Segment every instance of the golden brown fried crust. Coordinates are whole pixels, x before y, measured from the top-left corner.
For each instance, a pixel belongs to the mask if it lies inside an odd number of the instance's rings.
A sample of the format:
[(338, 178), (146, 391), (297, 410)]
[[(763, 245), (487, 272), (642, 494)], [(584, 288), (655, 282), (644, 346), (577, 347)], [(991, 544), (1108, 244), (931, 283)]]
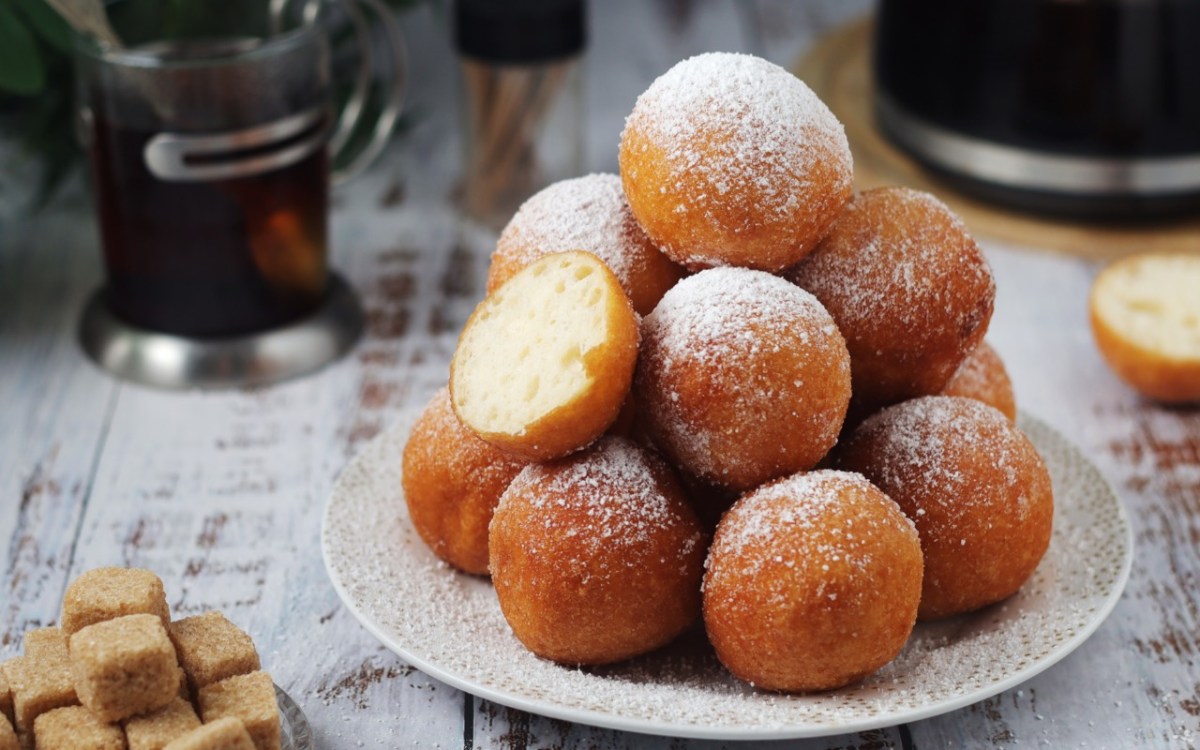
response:
[(812, 254), (785, 276), (820, 299), (836, 320), (851, 354), (854, 396), (851, 412), (860, 416), (905, 399), (939, 392), (985, 335), (993, 311), (995, 284), (983, 253), (962, 224), (936, 197), (906, 188), (881, 188), (861, 193), (839, 217), (829, 234)]
[(908, 639), (916, 619), (922, 576), (922, 556), (917, 534), (895, 503), (861, 477), (843, 472), (819, 471), (779, 480), (744, 496), (721, 518), (706, 565), (704, 615), (707, 632), (720, 660), (734, 675), (763, 689), (793, 692), (833, 689), (860, 679), (892, 660)]
[(981, 401), (1001, 411), (1011, 422), (1015, 422), (1017, 411), (1012, 383), (1002, 360), (997, 352), (985, 341), (973, 350), (951, 379), (941, 391), (941, 395), (966, 397)]
[[(664, 645), (696, 620), (700, 609), (700, 583), (706, 539), (671, 470), (660, 459), (624, 438), (609, 436), (583, 452), (547, 464), (530, 466), (508, 487), (493, 519), (490, 536), (491, 577), (503, 612), (517, 638), (535, 654), (566, 664), (601, 664), (622, 660)], [(614, 462), (637, 463), (641, 469), (614, 472)]]
[(919, 616), (923, 620), (972, 611), (1011, 596), (1031, 576), (1048, 547), (1052, 528), (1053, 496), (1049, 473), (1033, 445), (1001, 412), (978, 401), (959, 397), (933, 396), (907, 401), (884, 410), (864, 422), (839, 451), (838, 468), (860, 472), (896, 501), (917, 526), (925, 558), (925, 577)]
[(442, 388), (433, 397), (413, 427), (403, 453), (402, 485), (411, 520), (419, 535), (436, 555), (455, 567), (468, 573), (484, 575), (488, 572), (488, 525), (502, 493), (527, 462), (512, 456), (480, 439), (462, 425), (451, 409), (448, 389)]

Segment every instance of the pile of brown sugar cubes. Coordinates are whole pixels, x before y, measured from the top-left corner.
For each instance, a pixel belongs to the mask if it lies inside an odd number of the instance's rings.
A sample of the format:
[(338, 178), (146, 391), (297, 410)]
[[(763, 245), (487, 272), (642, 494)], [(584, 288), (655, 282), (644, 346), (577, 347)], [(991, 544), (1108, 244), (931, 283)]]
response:
[(280, 717), (272, 678), (260, 669), (259, 656), (249, 636), (216, 611), (171, 622), (162, 582), (154, 573), (143, 569), (99, 568), (80, 575), (66, 590), (60, 626), (41, 628), (24, 634), (24, 654), (0, 664), (0, 750), (279, 750), (281, 743)]

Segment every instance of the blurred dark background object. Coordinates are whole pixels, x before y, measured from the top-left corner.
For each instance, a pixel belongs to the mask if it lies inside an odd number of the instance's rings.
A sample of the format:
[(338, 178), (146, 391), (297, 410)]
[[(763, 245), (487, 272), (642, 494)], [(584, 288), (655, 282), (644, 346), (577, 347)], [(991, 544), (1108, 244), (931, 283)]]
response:
[(1200, 212), (1200, 43), (1200, 0), (880, 0), (874, 45), (875, 109), (879, 125), (892, 141), (938, 175), (973, 195), (1023, 209), (1092, 219), (1156, 217)]
[(585, 135), (581, 59), (586, 46), (586, 3), (582, 0), (457, 0), (454, 4), (454, 35), (463, 83), (462, 110), (464, 161), (461, 202), (467, 215), (497, 230), (503, 227), (525, 199), (550, 184), (582, 173)]

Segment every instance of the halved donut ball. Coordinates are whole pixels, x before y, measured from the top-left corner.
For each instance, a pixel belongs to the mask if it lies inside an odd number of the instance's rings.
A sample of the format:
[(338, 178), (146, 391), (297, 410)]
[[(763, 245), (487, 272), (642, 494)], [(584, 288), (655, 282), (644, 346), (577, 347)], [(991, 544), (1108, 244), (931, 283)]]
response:
[(638, 352), (638, 320), (630, 301), (610, 269), (594, 255), (582, 251), (548, 255), (521, 270), (478, 305), (463, 330), (451, 364), (450, 387), (453, 409), (464, 425), (488, 442), (526, 460), (547, 460), (565, 455), (591, 443), (614, 424), (629, 391)]
[(761, 688), (791, 692), (833, 689), (863, 678), (893, 659), (907, 641), (915, 622), (922, 581), (922, 554), (917, 532), (895, 503), (860, 475), (834, 471), (819, 471), (787, 477), (746, 494), (724, 515), (718, 527), (706, 563), (703, 610), (707, 633), (720, 660), (734, 675)]
[(1125, 258), (1105, 268), (1095, 280), (1089, 299), (1090, 322), (1098, 348), (1107, 363), (1120, 378), (1143, 395), (1167, 403), (1200, 403), (1200, 255), (1148, 253)]
[(619, 154), (621, 176), (631, 210), (654, 242), (671, 258), (693, 270), (720, 265), (733, 265), (779, 272), (803, 258), (826, 233), (852, 195), (852, 160), (842, 124), (807, 86), (787, 70), (760, 58), (742, 54), (710, 53), (684, 60), (659, 77), (638, 99), (622, 133)]
[(606, 436), (587, 450), (557, 461), (526, 466), (505, 492), (491, 522), (489, 541), (492, 578), (502, 611), (517, 638), (534, 654), (565, 664), (601, 664), (622, 660), (664, 645), (698, 619), (705, 537), (670, 468), (659, 458), (625, 438)]

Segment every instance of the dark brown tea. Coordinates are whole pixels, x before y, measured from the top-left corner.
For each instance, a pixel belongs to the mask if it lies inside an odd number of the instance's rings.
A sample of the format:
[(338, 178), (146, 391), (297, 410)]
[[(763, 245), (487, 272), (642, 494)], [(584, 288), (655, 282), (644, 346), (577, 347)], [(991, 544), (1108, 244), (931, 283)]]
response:
[(195, 337), (222, 337), (260, 331), (291, 322), (316, 308), (326, 291), (329, 166), (325, 147), (289, 166), (244, 177), (206, 181), (166, 181), (149, 172), (143, 150), (156, 132), (119, 127), (98, 114), (94, 126), (91, 160), (107, 276), (107, 300), (113, 311), (132, 323), (150, 329)]

